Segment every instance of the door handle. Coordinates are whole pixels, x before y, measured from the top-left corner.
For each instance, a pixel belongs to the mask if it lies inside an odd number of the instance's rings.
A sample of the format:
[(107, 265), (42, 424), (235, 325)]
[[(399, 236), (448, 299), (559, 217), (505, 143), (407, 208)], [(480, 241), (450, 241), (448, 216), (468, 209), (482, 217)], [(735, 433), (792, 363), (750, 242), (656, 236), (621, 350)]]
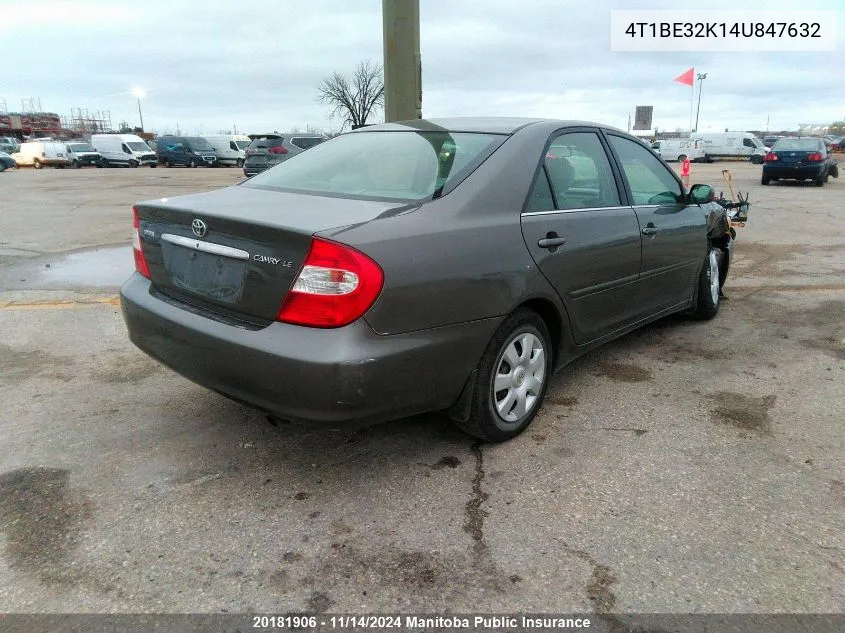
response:
[(641, 233), (644, 235), (653, 235), (658, 233), (659, 229), (655, 227), (651, 226), (647, 226), (643, 228), (642, 227)]
[(562, 237), (559, 237), (555, 234), (549, 234), (549, 237), (538, 240), (538, 246), (542, 248), (546, 248), (553, 249), (566, 243), (566, 239)]

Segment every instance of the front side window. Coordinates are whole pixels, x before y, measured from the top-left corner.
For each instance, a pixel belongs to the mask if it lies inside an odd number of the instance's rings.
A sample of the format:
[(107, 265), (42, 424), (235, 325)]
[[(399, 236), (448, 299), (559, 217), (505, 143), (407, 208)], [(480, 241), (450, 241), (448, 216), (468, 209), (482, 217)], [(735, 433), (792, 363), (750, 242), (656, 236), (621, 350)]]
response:
[(743, 146), (748, 147), (754, 148), (756, 146), (752, 139), (746, 138), (744, 139), (743, 140)]
[(445, 195), (487, 158), (508, 137), (494, 134), (409, 131), (357, 132), (341, 136), (303, 152), (252, 178), (241, 186), (348, 197), (410, 201), (423, 201)]
[(682, 187), (671, 170), (662, 163), (654, 154), (643, 147), (640, 143), (611, 134), (609, 137), (610, 143), (618, 157), (632, 193), (634, 205), (661, 204), (675, 204), (683, 201), (683, 194)]
[(617, 206), (621, 203), (619, 194), (606, 153), (596, 133), (592, 132), (564, 133), (553, 140), (544, 160), (557, 209), (572, 209)]

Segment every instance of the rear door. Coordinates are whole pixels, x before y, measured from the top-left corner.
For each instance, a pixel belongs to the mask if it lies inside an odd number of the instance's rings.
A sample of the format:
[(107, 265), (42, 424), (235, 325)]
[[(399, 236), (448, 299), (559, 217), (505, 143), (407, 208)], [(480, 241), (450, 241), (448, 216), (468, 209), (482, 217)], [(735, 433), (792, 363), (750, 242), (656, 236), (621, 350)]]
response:
[(641, 227), (642, 263), (640, 274), (641, 300), (645, 314), (654, 314), (690, 300), (701, 264), (705, 258), (707, 246), (706, 216), (698, 205), (687, 204), (682, 184), (675, 173), (638, 141), (608, 131), (607, 137), (625, 181), (626, 190)]
[(608, 159), (606, 144), (595, 128), (572, 128), (551, 138), (537, 173), (522, 218), (522, 231), (527, 246), (539, 268), (555, 288), (566, 307), (576, 342), (580, 344), (596, 339), (636, 320), (640, 310), (637, 294), (641, 252), (639, 226), (633, 209), (621, 201), (619, 176)]

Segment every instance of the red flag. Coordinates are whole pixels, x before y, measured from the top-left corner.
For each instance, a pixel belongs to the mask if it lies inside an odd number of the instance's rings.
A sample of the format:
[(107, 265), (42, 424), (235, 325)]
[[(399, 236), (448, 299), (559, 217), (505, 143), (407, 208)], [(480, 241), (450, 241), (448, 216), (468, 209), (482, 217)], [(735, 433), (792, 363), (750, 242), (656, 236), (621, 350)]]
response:
[(674, 79), (674, 81), (687, 85), (691, 87), (694, 85), (694, 66)]

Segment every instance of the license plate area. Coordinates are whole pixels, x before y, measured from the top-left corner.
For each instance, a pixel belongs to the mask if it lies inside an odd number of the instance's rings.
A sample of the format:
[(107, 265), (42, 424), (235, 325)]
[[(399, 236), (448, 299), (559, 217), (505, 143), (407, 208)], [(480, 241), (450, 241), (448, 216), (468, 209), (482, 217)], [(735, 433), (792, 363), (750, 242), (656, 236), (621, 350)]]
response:
[(207, 253), (163, 241), (162, 252), (166, 271), (172, 284), (181, 290), (225, 304), (233, 304), (240, 300), (242, 296), (248, 261), (211, 253)]

